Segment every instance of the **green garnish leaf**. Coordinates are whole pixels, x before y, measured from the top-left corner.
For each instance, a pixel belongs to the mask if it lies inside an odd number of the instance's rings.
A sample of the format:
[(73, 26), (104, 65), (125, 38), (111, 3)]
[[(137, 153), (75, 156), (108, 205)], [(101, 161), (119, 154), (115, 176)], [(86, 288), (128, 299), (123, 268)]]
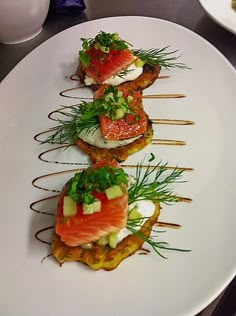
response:
[(165, 242), (157, 241), (151, 236), (148, 237), (134, 227), (136, 225), (133, 225), (132, 221), (128, 221), (128, 223), (126, 226), (126, 228), (132, 232), (135, 235), (141, 239), (145, 241), (144, 242), (148, 243), (158, 255), (165, 259), (167, 259), (161, 252), (161, 250), (170, 250), (182, 252), (190, 252), (191, 250), (182, 249), (169, 247), (169, 244)]
[(133, 54), (147, 64), (151, 66), (160, 66), (167, 69), (171, 68), (190, 69), (188, 66), (183, 63), (179, 63), (175, 61), (181, 56), (174, 56), (172, 55), (178, 51), (178, 50), (168, 52), (167, 50), (169, 46), (160, 49), (156, 49), (152, 48), (147, 50), (141, 49), (132, 49)]
[(86, 67), (89, 65), (90, 58), (89, 57), (84, 51), (79, 51), (79, 58), (82, 64)]
[(154, 159), (155, 161), (155, 155), (152, 153), (150, 153), (151, 156), (149, 160), (147, 161), (152, 162)]
[(95, 37), (93, 43), (92, 41), (92, 45), (94, 42), (97, 43), (103, 47), (111, 48), (114, 50), (123, 50), (128, 48), (128, 47), (132, 45), (121, 39), (117, 33), (107, 33), (103, 31), (100, 31)]
[(71, 198), (79, 204), (83, 203), (90, 204), (96, 200), (92, 194), (94, 192), (105, 192), (106, 189), (114, 185), (128, 184), (128, 179), (126, 174), (122, 168), (116, 168), (107, 164), (103, 166), (95, 169), (91, 167), (87, 169), (75, 174), (74, 176), (69, 182), (67, 186), (68, 194)]
[[(160, 162), (155, 166), (153, 167), (149, 165), (143, 173), (142, 163), (138, 163), (136, 170), (135, 181), (131, 185), (128, 190), (129, 198), (129, 204), (142, 200), (150, 200), (154, 202), (161, 202), (167, 204), (178, 201), (178, 197), (174, 194), (172, 192), (168, 187), (169, 184), (179, 182), (185, 182), (178, 180), (182, 177), (183, 170), (176, 168), (169, 174), (163, 179), (163, 175), (167, 172), (166, 164), (162, 166)], [(152, 181), (149, 180), (152, 179)]]
[(92, 44), (94, 40), (91, 38), (86, 38), (88, 39), (84, 38), (81, 38), (82, 42), (82, 47), (84, 50), (88, 50), (89, 48)]

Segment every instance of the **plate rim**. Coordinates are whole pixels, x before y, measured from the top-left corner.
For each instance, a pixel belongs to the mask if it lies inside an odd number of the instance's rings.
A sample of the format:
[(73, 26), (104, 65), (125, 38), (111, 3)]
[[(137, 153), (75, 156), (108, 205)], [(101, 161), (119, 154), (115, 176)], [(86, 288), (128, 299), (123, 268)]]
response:
[[(208, 0), (199, 0), (200, 5), (201, 5), (204, 10), (208, 15), (214, 22), (222, 27), (226, 30), (230, 32), (235, 35), (236, 35), (236, 21), (235, 23), (235, 27), (232, 27), (227, 24), (222, 22), (221, 19), (220, 19), (213, 14), (212, 11), (209, 11), (206, 5), (207, 1)], [(235, 14), (236, 16), (236, 11)]]

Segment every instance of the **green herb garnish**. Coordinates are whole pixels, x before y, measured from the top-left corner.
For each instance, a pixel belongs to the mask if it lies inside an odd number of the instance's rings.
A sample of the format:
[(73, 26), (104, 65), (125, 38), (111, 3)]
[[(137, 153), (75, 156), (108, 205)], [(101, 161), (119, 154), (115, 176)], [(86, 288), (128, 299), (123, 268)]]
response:
[(118, 33), (105, 33), (104, 31), (100, 31), (91, 42), (91, 38), (90, 41), (89, 46), (93, 45), (93, 44), (97, 43), (102, 47), (112, 48), (114, 50), (122, 50), (126, 49), (130, 46), (133, 46), (127, 42), (127, 41), (122, 40), (119, 36)]
[(117, 76), (123, 79), (124, 77), (131, 73), (134, 69), (125, 69), (123, 70), (119, 73), (115, 76)]
[[(129, 205), (135, 202), (142, 200), (150, 200), (154, 203), (161, 202), (167, 204), (179, 201), (178, 197), (174, 194), (172, 192), (168, 187), (169, 184), (179, 182), (184, 182), (178, 180), (182, 177), (183, 170), (174, 169), (170, 174), (163, 178), (165, 172), (167, 171), (167, 164), (163, 165), (159, 162), (156, 166), (152, 167), (149, 165), (146, 170), (142, 173), (142, 163), (137, 165), (136, 171), (136, 175), (134, 179), (128, 189), (128, 197)], [(161, 242), (153, 239), (158, 236), (150, 236), (148, 237), (140, 231), (140, 226), (144, 224), (144, 222), (150, 218), (141, 217), (137, 219), (128, 219), (126, 227), (130, 232), (143, 240), (149, 244), (154, 250), (158, 254), (162, 257), (166, 258), (161, 252), (161, 250), (172, 250), (184, 252), (189, 252), (190, 250), (179, 249), (170, 247), (167, 242)], [(153, 153), (151, 159), (148, 161), (155, 159)]]
[(83, 50), (79, 51), (79, 59), (84, 66), (87, 67), (88, 67), (90, 61), (90, 57), (83, 51), (81, 51)]
[(128, 47), (132, 45), (125, 41), (121, 39), (117, 33), (108, 33), (101, 31), (94, 37), (96, 38), (81, 38), (82, 42), (82, 50), (79, 51), (79, 59), (86, 68), (89, 64), (90, 59), (86, 52), (87, 51), (92, 47), (99, 50), (105, 54), (109, 53), (110, 49), (115, 50), (124, 50), (128, 48)]
[(128, 190), (129, 196), (129, 204), (142, 200), (151, 200), (155, 203), (160, 202), (167, 204), (178, 201), (177, 197), (168, 187), (169, 184), (178, 182), (182, 175), (183, 171), (179, 169), (175, 169), (168, 175), (163, 179), (163, 175), (167, 170), (166, 165), (168, 164), (162, 165), (159, 162), (155, 167), (148, 166), (144, 172), (142, 169), (142, 162), (137, 165), (136, 171), (135, 180), (131, 185)]
[(59, 112), (64, 116), (69, 119), (66, 120), (58, 119), (58, 126), (51, 129), (52, 130), (57, 130), (53, 134), (48, 137), (43, 143), (59, 144), (66, 144), (64, 143), (74, 144), (83, 130), (86, 130), (91, 133), (95, 131), (99, 126), (99, 121), (98, 116), (100, 112), (100, 104), (97, 100), (93, 102), (83, 102), (79, 105), (74, 106), (71, 108), (71, 112), (66, 113), (64, 112)]
[(151, 156), (149, 160), (148, 161), (150, 162), (154, 160), (155, 159), (155, 155), (152, 153), (150, 153)]
[(182, 249), (169, 247), (169, 244), (166, 242), (162, 242), (154, 240), (155, 237), (150, 236), (148, 237), (138, 230), (138, 228), (135, 228), (136, 224), (135, 221), (131, 220), (128, 220), (126, 227), (129, 230), (135, 235), (151, 246), (155, 252), (163, 258), (166, 259), (166, 258), (161, 252), (161, 250), (171, 250), (183, 252), (189, 252), (192, 250), (188, 250)]
[[(130, 49), (132, 45), (129, 43), (121, 39), (117, 33), (108, 33), (101, 31), (93, 38), (81, 38), (82, 42), (82, 50), (79, 51), (79, 58), (82, 64), (86, 67), (89, 65), (89, 56), (85, 53), (92, 47), (100, 50), (106, 54), (110, 52), (110, 49), (117, 50), (121, 50), (128, 49), (143, 62), (151, 66), (160, 66), (164, 68), (170, 68), (191, 69), (183, 63), (177, 62), (175, 61), (181, 56), (173, 56), (179, 50), (172, 51), (168, 51), (169, 46), (162, 48), (152, 48), (147, 50), (143, 49)], [(122, 74), (122, 73), (118, 75), (122, 77), (127, 73)]]
[(180, 57), (178, 56), (174, 56), (172, 55), (178, 51), (178, 50), (167, 52), (167, 50), (169, 46), (159, 49), (154, 49), (154, 48), (146, 50), (142, 49), (134, 49), (132, 50), (133, 54), (143, 61), (145, 63), (151, 66), (160, 66), (164, 68), (172, 68), (191, 69), (183, 63), (179, 63), (175, 61)]
[(95, 169), (91, 167), (87, 169), (75, 174), (73, 178), (69, 182), (67, 187), (68, 189), (68, 195), (75, 201), (79, 204), (83, 203), (90, 204), (96, 200), (92, 194), (94, 192), (104, 192), (105, 190), (113, 185), (119, 185), (123, 183), (127, 186), (128, 180), (126, 174), (122, 168), (116, 168), (107, 164), (106, 163), (103, 167), (99, 167)]

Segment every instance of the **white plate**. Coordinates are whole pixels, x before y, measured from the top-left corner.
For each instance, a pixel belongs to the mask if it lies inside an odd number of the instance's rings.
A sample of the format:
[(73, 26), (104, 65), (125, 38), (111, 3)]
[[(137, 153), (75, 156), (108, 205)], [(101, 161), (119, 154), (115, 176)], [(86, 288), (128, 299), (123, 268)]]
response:
[[(0, 273), (1, 313), (5, 315), (142, 315), (194, 315), (205, 307), (222, 291), (235, 275), (236, 265), (235, 230), (236, 217), (235, 206), (236, 148), (235, 144), (236, 90), (236, 72), (226, 59), (212, 46), (196, 34), (176, 24), (152, 18), (140, 17), (116, 17), (87, 22), (69, 29), (55, 36), (40, 46), (21, 61), (2, 83), (0, 92), (1, 108), (0, 140), (1, 146), (1, 215), (0, 226), (1, 248)], [(189, 182), (175, 185), (174, 189), (179, 195), (192, 198), (193, 203), (179, 203), (173, 206), (163, 208), (160, 220), (181, 224), (180, 230), (169, 229), (160, 236), (172, 246), (192, 249), (191, 253), (167, 252), (167, 261), (152, 252), (146, 256), (134, 255), (126, 260), (113, 272), (100, 271), (95, 272), (78, 263), (66, 263), (60, 268), (51, 256), (41, 263), (41, 259), (50, 253), (50, 247), (35, 239), (34, 234), (39, 230), (54, 223), (53, 217), (33, 212), (29, 207), (32, 202), (56, 194), (33, 187), (32, 180), (44, 174), (75, 168), (77, 166), (42, 162), (37, 155), (53, 145), (40, 145), (32, 138), (38, 133), (54, 125), (46, 116), (62, 104), (75, 104), (77, 100), (59, 96), (60, 91), (78, 85), (67, 77), (75, 72), (77, 61), (77, 53), (80, 46), (80, 37), (92, 37), (100, 30), (111, 32), (118, 31), (122, 37), (138, 48), (162, 47), (170, 45), (172, 49), (179, 49), (182, 56), (180, 60), (190, 66), (191, 70), (163, 70), (162, 75), (170, 74), (170, 78), (158, 81), (144, 93), (183, 93), (187, 98), (177, 99), (144, 100), (144, 105), (151, 118), (193, 120), (196, 124), (187, 126), (155, 125), (155, 138), (186, 140), (186, 146), (151, 146), (128, 159), (127, 163), (136, 164), (146, 154), (154, 152), (158, 158), (169, 164), (194, 168), (193, 172), (186, 172), (184, 178)], [(48, 155), (49, 160), (86, 162), (87, 158), (74, 148)], [(60, 190), (65, 180), (65, 176), (47, 177), (37, 184), (47, 188)], [(76, 93), (87, 94), (91, 92), (82, 90)]]
[(229, 31), (235, 34), (236, 34), (236, 11), (232, 9), (232, 0), (199, 0), (202, 6), (212, 19), (220, 25)]

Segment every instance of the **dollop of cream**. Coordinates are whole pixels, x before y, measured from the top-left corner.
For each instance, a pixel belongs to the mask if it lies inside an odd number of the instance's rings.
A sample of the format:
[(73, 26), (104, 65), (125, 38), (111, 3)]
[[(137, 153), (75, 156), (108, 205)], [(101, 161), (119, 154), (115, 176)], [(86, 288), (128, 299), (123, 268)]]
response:
[[(150, 200), (141, 200), (143, 201), (138, 201), (131, 204), (128, 208), (128, 212), (132, 210), (135, 207), (138, 212), (143, 216), (141, 217), (150, 217), (154, 214), (155, 208), (155, 207), (154, 203)], [(122, 228), (118, 233), (118, 243), (120, 242), (126, 237), (132, 234), (132, 232), (126, 228)], [(140, 225), (138, 225), (134, 228), (137, 230), (139, 230), (143, 224), (141, 221)], [(145, 218), (144, 222), (146, 220)]]
[(99, 148), (103, 148), (110, 149), (126, 145), (133, 142), (135, 140), (142, 136), (143, 135), (140, 135), (136, 137), (123, 140), (105, 140), (103, 137), (100, 126), (96, 130), (92, 131), (92, 132), (87, 129), (85, 129), (80, 133), (79, 137), (85, 142), (91, 145), (93, 145)]
[[(122, 75), (118, 74), (109, 78), (102, 83), (105, 84), (109, 84), (115, 86), (127, 81), (132, 81), (136, 79), (141, 75), (143, 71), (143, 67), (137, 67), (134, 62), (127, 68), (126, 67), (127, 73), (128, 74)], [(84, 81), (85, 85), (88, 86), (93, 84), (97, 84), (96, 80), (86, 75)]]

